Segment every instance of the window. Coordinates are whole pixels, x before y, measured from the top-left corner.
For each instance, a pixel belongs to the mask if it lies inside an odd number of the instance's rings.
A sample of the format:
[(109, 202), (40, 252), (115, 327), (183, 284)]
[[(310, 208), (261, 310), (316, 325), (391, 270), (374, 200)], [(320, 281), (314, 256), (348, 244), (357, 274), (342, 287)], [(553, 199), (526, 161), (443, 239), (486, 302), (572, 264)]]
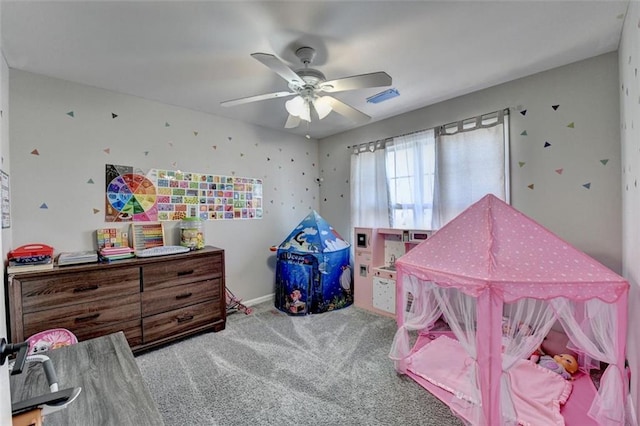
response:
[[(354, 147), (352, 162), (352, 226), (394, 227), (408, 229), (438, 229), (486, 194), (491, 193), (508, 202), (509, 187), (508, 176), (508, 110), (493, 113), (439, 127), (392, 138), (386, 141)], [(384, 162), (384, 168), (376, 172), (377, 187), (386, 184), (386, 190), (371, 191), (371, 185), (366, 185), (366, 179), (354, 179), (355, 176), (365, 176), (362, 167), (372, 163), (364, 160), (366, 155)], [(368, 224), (362, 223), (363, 216), (371, 220)], [(387, 214), (381, 213), (380, 209), (386, 209)], [(371, 210), (371, 206), (376, 206), (376, 211)], [(379, 155), (383, 148), (384, 156)]]
[(433, 229), (438, 229), (486, 194), (491, 193), (497, 197), (508, 202), (508, 122), (501, 111), (440, 127), (437, 131), (437, 169), (436, 186), (434, 198), (437, 208), (433, 218)]
[(431, 229), (435, 173), (435, 131), (432, 129), (408, 135), (394, 138), (386, 147), (386, 166), (391, 226), (401, 228)]

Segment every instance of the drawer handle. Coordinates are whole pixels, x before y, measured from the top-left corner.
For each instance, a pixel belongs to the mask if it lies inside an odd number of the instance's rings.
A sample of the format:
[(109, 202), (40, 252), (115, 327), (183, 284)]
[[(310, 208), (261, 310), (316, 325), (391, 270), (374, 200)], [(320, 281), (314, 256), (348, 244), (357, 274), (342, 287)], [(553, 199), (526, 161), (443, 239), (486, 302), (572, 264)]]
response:
[(194, 273), (194, 272), (193, 268), (192, 270), (184, 271), (177, 272), (177, 276), (182, 276), (189, 275)]
[(78, 322), (83, 322), (95, 319), (99, 317), (100, 315), (100, 313), (96, 313), (94, 314), (82, 317), (78, 317), (73, 321)]
[(74, 288), (73, 292), (76, 293), (88, 291), (97, 290), (99, 287), (99, 285), (87, 285), (89, 286), (78, 287)]
[(192, 293), (190, 292), (188, 293), (187, 293), (175, 296), (176, 300), (178, 300), (188, 298), (192, 296)]
[(177, 318), (177, 322), (180, 323), (192, 320), (194, 317), (194, 315), (188, 314), (186, 315), (178, 316)]

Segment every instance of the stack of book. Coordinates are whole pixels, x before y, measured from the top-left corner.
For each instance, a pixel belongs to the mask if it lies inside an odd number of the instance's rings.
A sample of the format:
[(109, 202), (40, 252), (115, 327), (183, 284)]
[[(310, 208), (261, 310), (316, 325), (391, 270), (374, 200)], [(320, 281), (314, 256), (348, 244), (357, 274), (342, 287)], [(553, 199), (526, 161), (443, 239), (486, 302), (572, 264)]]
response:
[(77, 252), (64, 252), (59, 255), (57, 260), (58, 266), (62, 266), (78, 264), (89, 263), (94, 263), (98, 261), (98, 256), (96, 251), (81, 251)]
[(36, 271), (52, 269), (54, 265), (53, 258), (53, 248), (47, 245), (35, 243), (19, 247), (16, 249), (9, 252), (7, 256), (8, 258), (7, 273), (11, 274), (15, 273)]
[(7, 273), (14, 274), (12, 273), (28, 272), (46, 270), (52, 269), (54, 265), (53, 261), (49, 256), (48, 260), (37, 261), (25, 263), (26, 262), (17, 262), (13, 260), (9, 260), (7, 268)]
[(109, 262), (111, 261), (125, 259), (134, 257), (134, 252), (132, 248), (128, 247), (105, 247), (100, 250), (100, 260), (103, 261)]

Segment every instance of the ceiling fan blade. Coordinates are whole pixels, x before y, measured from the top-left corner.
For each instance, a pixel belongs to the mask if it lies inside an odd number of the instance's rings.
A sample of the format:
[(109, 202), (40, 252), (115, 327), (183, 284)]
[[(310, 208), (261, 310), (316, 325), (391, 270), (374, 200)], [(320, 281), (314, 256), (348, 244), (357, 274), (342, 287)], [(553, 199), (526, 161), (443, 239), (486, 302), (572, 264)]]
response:
[(283, 62), (279, 59), (273, 55), (269, 54), (261, 53), (252, 53), (251, 56), (262, 63), (280, 76), (288, 82), (288, 83), (300, 86), (304, 85), (304, 80), (296, 73)]
[(392, 84), (392, 78), (385, 72), (376, 72), (367, 74), (359, 75), (328, 81), (321, 84), (321, 89), (322, 91), (331, 93), (343, 91), (367, 88), (389, 86)]
[(298, 127), (301, 121), (301, 120), (298, 116), (289, 115), (286, 122), (284, 127), (288, 129), (290, 128), (294, 128)]
[(259, 95), (247, 97), (221, 102), (221, 106), (227, 107), (259, 101), (278, 98), (282, 98), (295, 95), (298, 93), (290, 92), (277, 92)]
[(355, 123), (362, 124), (369, 121), (371, 117), (352, 107), (330, 96), (323, 96), (331, 106), (332, 110), (342, 115), (351, 120)]

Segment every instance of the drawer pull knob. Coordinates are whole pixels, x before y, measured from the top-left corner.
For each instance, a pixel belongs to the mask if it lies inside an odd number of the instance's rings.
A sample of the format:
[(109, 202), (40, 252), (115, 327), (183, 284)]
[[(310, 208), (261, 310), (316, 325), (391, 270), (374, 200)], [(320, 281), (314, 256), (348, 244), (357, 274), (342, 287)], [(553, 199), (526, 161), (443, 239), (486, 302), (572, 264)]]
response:
[(188, 314), (186, 315), (184, 315), (177, 317), (177, 322), (180, 323), (192, 320), (194, 317), (194, 315)]
[(190, 292), (188, 293), (186, 293), (175, 296), (176, 299), (178, 300), (188, 298), (192, 296), (192, 293)]
[(75, 318), (74, 322), (83, 322), (91, 320), (96, 319), (100, 316), (100, 313), (96, 313), (94, 314), (82, 317), (79, 317)]
[(194, 270), (190, 270), (186, 271), (183, 271), (177, 272), (177, 276), (182, 276), (189, 275), (194, 273)]
[(76, 293), (88, 291), (97, 290), (99, 287), (99, 285), (90, 285), (86, 286), (78, 287), (74, 288), (73, 292)]

